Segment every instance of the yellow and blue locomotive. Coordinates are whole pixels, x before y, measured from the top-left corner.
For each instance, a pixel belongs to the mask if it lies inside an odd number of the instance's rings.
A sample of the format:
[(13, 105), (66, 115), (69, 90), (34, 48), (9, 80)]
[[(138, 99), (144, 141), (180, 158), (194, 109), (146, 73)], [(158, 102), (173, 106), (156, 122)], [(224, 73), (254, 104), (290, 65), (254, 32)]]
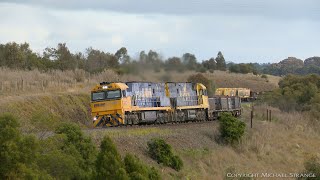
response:
[(169, 82), (163, 83), (141, 82), (128, 82), (124, 83), (120, 82), (103, 82), (94, 87), (91, 92), (91, 112), (93, 119), (93, 123), (94, 127), (101, 126), (112, 126), (158, 123), (197, 121), (202, 121), (211, 120), (217, 118), (220, 112), (230, 111), (236, 116), (241, 115), (241, 106), (240, 99), (236, 97), (220, 97), (208, 98), (206, 87), (200, 83), (181, 83)]

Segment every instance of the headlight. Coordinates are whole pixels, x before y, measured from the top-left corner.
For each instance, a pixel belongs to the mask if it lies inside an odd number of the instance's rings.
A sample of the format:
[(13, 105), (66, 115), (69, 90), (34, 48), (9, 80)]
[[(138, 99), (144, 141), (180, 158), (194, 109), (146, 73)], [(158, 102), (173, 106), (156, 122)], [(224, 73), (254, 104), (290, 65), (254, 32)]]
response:
[(94, 118), (93, 116), (93, 121), (96, 121), (97, 119), (96, 115)]

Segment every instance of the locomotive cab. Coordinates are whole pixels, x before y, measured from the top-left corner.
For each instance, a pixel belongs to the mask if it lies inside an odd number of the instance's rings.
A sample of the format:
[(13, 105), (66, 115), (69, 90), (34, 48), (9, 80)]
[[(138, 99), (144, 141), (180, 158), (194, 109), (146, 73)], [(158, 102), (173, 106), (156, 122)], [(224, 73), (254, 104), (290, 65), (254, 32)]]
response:
[(128, 106), (130, 99), (126, 97), (126, 89), (129, 87), (123, 83), (110, 83), (104, 82), (96, 86), (91, 92), (91, 114), (93, 118), (93, 122), (94, 126), (99, 126), (100, 123), (112, 122), (114, 124), (124, 124), (124, 111)]

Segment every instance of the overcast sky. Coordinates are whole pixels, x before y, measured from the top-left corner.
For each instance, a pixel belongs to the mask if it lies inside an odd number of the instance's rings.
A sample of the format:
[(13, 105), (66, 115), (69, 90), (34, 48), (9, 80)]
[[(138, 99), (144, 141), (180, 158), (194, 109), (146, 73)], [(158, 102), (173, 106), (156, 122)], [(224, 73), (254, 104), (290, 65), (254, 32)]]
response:
[(128, 49), (130, 56), (136, 56), (142, 50), (152, 49), (161, 53), (164, 57), (179, 56), (186, 52), (194, 53), (199, 61), (215, 57), (218, 51), (222, 51), (227, 61), (240, 62), (277, 62), (289, 56), (293, 56), (303, 59), (313, 56), (320, 56), (320, 1), (316, 0), (222, 0), (218, 1), (214, 0), (114, 0), (46, 0), (42, 1), (32, 0), (0, 0), (0, 43), (15, 42), (28, 42), (33, 50), (40, 52), (47, 47), (55, 47), (60, 42), (65, 42), (72, 52), (85, 51), (90, 45), (94, 48), (114, 53), (118, 49), (124, 46)]

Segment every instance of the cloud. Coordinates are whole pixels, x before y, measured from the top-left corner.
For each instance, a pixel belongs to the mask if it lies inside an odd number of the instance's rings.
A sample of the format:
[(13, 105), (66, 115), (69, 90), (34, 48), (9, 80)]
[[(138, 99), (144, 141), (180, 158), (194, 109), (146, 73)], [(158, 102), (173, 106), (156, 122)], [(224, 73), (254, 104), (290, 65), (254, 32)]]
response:
[[(98, 7), (99, 2), (104, 3), (106, 2), (93, 0), (90, 5), (86, 2), (64, 1), (47, 1), (43, 3), (32, 1), (9, 3), (0, 3), (0, 28), (0, 43), (5, 43), (10, 41), (23, 42), (28, 42), (34, 50), (41, 52), (46, 46), (54, 47), (61, 42), (66, 42), (68, 47), (73, 51), (83, 51), (90, 46), (94, 48), (113, 53), (123, 46), (127, 47), (129, 54), (133, 56), (140, 51), (152, 49), (162, 53), (165, 57), (174, 56), (179, 56), (187, 52), (194, 53), (199, 61), (213, 57), (221, 50), (228, 61), (243, 62), (263, 62), (278, 61), (289, 56), (296, 56), (302, 59), (319, 54), (318, 43), (320, 39), (318, 30), (320, 26), (319, 22), (305, 15), (301, 18), (272, 18), (272, 16), (263, 16), (257, 10), (268, 11), (261, 7), (248, 7), (244, 6), (239, 8), (255, 9), (257, 16), (249, 13), (223, 13), (221, 9), (219, 13), (208, 11), (205, 7), (202, 13), (195, 4), (193, 12), (189, 3), (182, 4), (185, 9), (178, 7), (177, 1), (173, 1), (167, 10), (161, 2), (154, 2), (152, 7), (148, 2), (140, 1), (139, 7), (134, 6), (130, 9), (127, 4), (122, 4), (120, 12), (112, 8), (118, 1), (109, 1), (108, 7)], [(236, 5), (230, 1), (222, 1), (230, 4), (230, 8)], [(314, 2), (306, 0), (305, 5)], [(299, 10), (289, 9), (299, 13)], [(201, 7), (210, 2), (206, 1)], [(177, 12), (172, 11), (175, 6)], [(120, 4), (126, 1), (120, 0)], [(303, 6), (301, 11), (307, 8)], [(284, 9), (285, 13), (290, 10)], [(121, 13), (127, 11), (131, 13)], [(244, 3), (244, 0), (238, 1)], [(262, 3), (265, 1), (256, 1)], [(140, 8), (139, 12), (135, 13)]]
[(70, 0), (66, 1), (58, 0), (48, 0), (44, 1), (38, 0), (4, 0), (1, 2), (15, 3), (40, 6), (47, 8), (52, 8), (70, 10), (86, 10), (90, 9), (92, 10), (109, 11), (125, 13), (140, 14), (161, 14), (184, 15), (196, 15), (211, 14), (219, 15), (256, 16), (260, 16), (278, 18), (294, 19), (295, 18), (320, 19), (320, 2), (317, 0), (271, 0), (266, 1), (260, 0), (197, 0), (160, 0), (156, 1), (144, 0), (135, 1), (129, 0), (110, 0), (106, 1), (98, 0)]
[(117, 35), (113, 35), (111, 38), (111, 41), (112, 45), (120, 47), (118, 46), (122, 46), (123, 42), (123, 40), (121, 36)]

